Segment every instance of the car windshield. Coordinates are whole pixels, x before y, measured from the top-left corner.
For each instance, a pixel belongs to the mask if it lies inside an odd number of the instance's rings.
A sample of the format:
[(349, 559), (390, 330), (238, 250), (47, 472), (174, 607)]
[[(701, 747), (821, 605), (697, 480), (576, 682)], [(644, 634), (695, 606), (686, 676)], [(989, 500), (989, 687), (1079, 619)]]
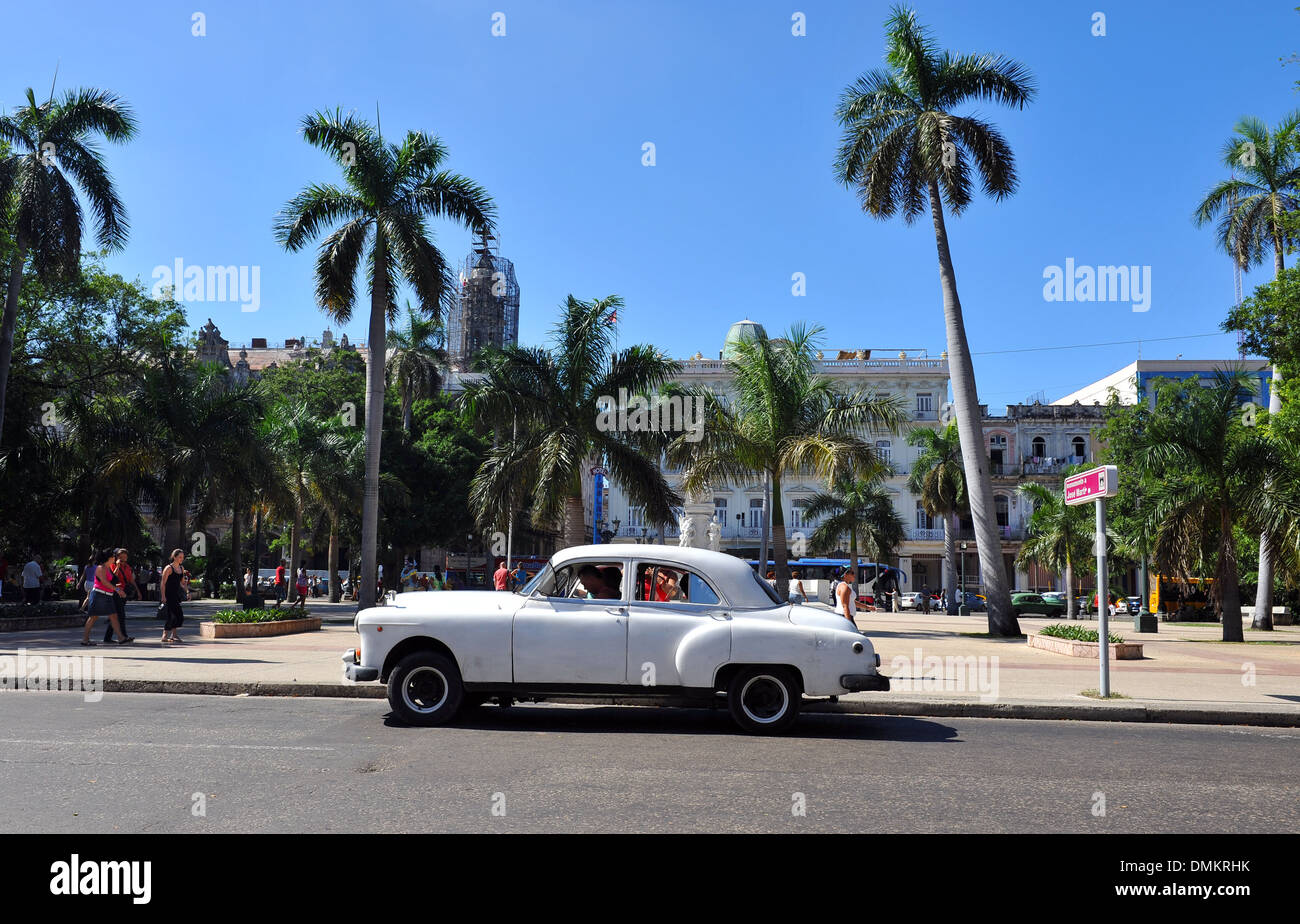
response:
[(524, 586), (520, 592), (523, 596), (528, 596), (534, 593), (542, 581), (550, 576), (552, 570), (549, 562)]

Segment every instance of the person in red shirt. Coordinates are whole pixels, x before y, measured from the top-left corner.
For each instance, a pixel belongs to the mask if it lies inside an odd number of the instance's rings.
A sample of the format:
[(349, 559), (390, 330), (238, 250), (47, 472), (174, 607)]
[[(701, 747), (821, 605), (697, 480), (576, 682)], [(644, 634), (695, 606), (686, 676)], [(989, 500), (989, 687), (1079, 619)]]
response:
[[(121, 595), (115, 594), (113, 598), (117, 611), (119, 625), (123, 638), (127, 637), (125, 602), (127, 592), (133, 588), (136, 600), (143, 598), (129, 563), (129, 552), (124, 548), (118, 548), (116, 552), (116, 558), (109, 566), (109, 574), (115, 587), (122, 591)], [(114, 633), (111, 620), (106, 627), (104, 638), (105, 644), (111, 643)]]
[(285, 598), (287, 587), (285, 570), (285, 561), (281, 559), (275, 571), (274, 584), (274, 590), (276, 601), (275, 605), (277, 609)]
[(506, 568), (504, 559), (498, 561), (498, 566), (493, 576), (495, 590), (500, 591), (505, 591), (509, 590), (511, 575), (510, 571)]

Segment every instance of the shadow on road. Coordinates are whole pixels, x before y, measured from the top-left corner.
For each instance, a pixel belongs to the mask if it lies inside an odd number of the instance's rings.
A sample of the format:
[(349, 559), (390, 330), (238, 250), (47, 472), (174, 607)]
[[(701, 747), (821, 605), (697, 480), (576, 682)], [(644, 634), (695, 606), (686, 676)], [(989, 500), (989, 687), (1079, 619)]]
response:
[[(490, 731), (553, 733), (713, 735), (742, 736), (725, 710), (623, 706), (555, 707), (546, 705), (518, 704), (507, 709), (492, 704), (467, 710), (450, 727)], [(785, 738), (925, 742), (959, 742), (958, 731), (951, 726), (926, 718), (843, 714), (808, 713), (801, 716)], [(386, 726), (418, 733), (437, 730), (406, 726), (390, 712), (383, 717)]]

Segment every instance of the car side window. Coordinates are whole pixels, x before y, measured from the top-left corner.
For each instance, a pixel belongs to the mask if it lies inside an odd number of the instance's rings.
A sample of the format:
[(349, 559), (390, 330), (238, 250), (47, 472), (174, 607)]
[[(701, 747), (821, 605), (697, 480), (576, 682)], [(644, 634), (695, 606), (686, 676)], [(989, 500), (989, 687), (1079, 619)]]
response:
[(689, 603), (703, 605), (720, 605), (721, 599), (711, 585), (696, 573), (680, 567), (653, 563), (642, 563), (637, 566), (636, 578), (633, 588), (633, 600), (650, 603)]
[(553, 576), (539, 584), (538, 593), (549, 598), (615, 600), (622, 600), (622, 563), (592, 561), (574, 563), (555, 570)]

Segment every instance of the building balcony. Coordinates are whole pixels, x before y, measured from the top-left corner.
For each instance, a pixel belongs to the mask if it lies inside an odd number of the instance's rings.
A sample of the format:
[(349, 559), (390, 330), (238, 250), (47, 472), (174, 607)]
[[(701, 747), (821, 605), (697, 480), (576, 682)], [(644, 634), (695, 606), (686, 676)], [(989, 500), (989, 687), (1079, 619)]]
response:
[(942, 542), (944, 539), (944, 531), (942, 527), (936, 528), (927, 528), (913, 527), (907, 529), (906, 534), (908, 539), (912, 541), (937, 541)]

